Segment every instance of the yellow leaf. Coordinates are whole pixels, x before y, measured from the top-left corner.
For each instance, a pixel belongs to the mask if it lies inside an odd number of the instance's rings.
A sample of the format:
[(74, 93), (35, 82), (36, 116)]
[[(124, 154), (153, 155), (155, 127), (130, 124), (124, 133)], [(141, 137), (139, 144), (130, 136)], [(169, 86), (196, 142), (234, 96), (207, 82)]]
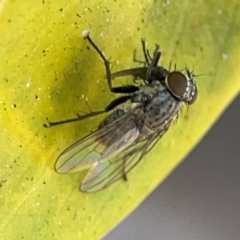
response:
[[(240, 37), (239, 26), (240, 18), (238, 1), (205, 2), (201, 1), (172, 2), (168, 1), (83, 1), (71, 0), (13, 1), (1, 0), (0, 5), (0, 118), (1, 134), (0, 200), (1, 210), (0, 239), (98, 239), (113, 227), (140, 203), (182, 160), (203, 136), (232, 100), (239, 92), (240, 85), (239, 76), (239, 45)], [(96, 129), (102, 117), (98, 117), (80, 122), (45, 129), (46, 117), (53, 121), (74, 117), (74, 111), (89, 112), (88, 106), (85, 102), (86, 96), (93, 111), (103, 109), (115, 96), (109, 92), (104, 77), (105, 73), (103, 64), (96, 53), (81, 36), (83, 29), (89, 29), (94, 40), (114, 64), (113, 69), (116, 71), (136, 66), (132, 60), (135, 47), (139, 58), (142, 58), (140, 39), (146, 37), (150, 49), (154, 49), (155, 42), (161, 44), (162, 57), (160, 62), (164, 66), (168, 66), (170, 61), (180, 68), (188, 67), (193, 68), (196, 74), (206, 74), (197, 78), (199, 93), (198, 101), (182, 114), (179, 120), (144, 159), (131, 172), (127, 183), (120, 180), (108, 188), (93, 194), (88, 194), (77, 191), (85, 172), (63, 175), (58, 175), (53, 168), (57, 156), (69, 145)], [(122, 83), (130, 82), (131, 78), (125, 78)]]

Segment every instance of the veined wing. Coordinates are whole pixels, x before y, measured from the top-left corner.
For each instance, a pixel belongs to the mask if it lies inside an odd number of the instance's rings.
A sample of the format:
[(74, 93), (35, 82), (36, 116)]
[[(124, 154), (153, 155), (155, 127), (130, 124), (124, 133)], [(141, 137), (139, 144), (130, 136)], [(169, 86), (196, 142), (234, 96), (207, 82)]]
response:
[(82, 191), (91, 192), (97, 191), (109, 185), (121, 177), (133, 168), (152, 147), (162, 135), (164, 131), (160, 132), (156, 132), (150, 135), (146, 136), (139, 134), (139, 130), (136, 124), (136, 120), (140, 116), (135, 113), (139, 110), (139, 106), (129, 111), (123, 116), (77, 142), (65, 150), (59, 157), (55, 166), (57, 172), (61, 173), (65, 173), (83, 170), (83, 169), (90, 168), (82, 182), (81, 189)]
[(66, 173), (78, 171), (98, 165), (102, 166), (106, 165), (109, 159), (113, 159), (117, 155), (136, 140), (139, 134), (139, 131), (136, 125), (136, 112), (140, 106), (138, 105), (128, 111), (126, 114), (96, 131), (88, 136), (80, 140), (66, 149), (58, 158), (55, 164), (55, 168), (58, 173)]
[(60, 173), (66, 173), (78, 171), (91, 167), (93, 165), (112, 157), (120, 152), (125, 148), (133, 143), (138, 136), (139, 132), (136, 125), (134, 121), (136, 117), (134, 114), (138, 107), (136, 107), (131, 110), (121, 117), (101, 128), (70, 146), (66, 150), (61, 153), (56, 162), (55, 167), (56, 171)]
[(154, 133), (156, 134), (151, 135), (147, 138), (143, 140), (137, 138), (134, 143), (128, 146), (121, 152), (113, 158), (107, 159), (105, 161), (101, 161), (96, 165), (92, 166), (85, 177), (82, 182), (81, 189), (82, 191), (91, 192), (97, 191), (102, 189), (108, 186), (117, 180), (122, 177), (134, 167), (157, 142), (162, 135), (158, 133)]

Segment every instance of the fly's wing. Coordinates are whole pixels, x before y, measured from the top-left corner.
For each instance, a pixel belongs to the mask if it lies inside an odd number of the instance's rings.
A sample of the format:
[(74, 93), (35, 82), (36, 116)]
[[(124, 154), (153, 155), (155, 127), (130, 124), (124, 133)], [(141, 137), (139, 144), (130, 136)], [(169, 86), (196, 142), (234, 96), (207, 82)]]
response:
[(61, 173), (65, 173), (83, 170), (83, 169), (90, 168), (82, 182), (81, 189), (82, 191), (91, 192), (97, 191), (109, 185), (124, 175), (134, 167), (141, 159), (153, 146), (165, 131), (157, 132), (147, 136), (140, 135), (135, 121), (140, 117), (136, 114), (139, 107), (135, 107), (120, 118), (108, 124), (94, 133), (77, 142), (65, 150), (59, 157), (55, 166), (57, 172)]
[(55, 165), (55, 168), (58, 173), (66, 173), (79, 171), (99, 164), (104, 165), (108, 160), (113, 158), (122, 151), (128, 146), (134, 142), (138, 136), (139, 132), (135, 123), (135, 118), (134, 111), (138, 108), (134, 108), (124, 115), (118, 119), (112, 122), (101, 128), (95, 132), (84, 138), (80, 140), (66, 149), (58, 158)]
[(151, 135), (146, 139), (142, 140), (138, 139), (132, 144), (126, 147), (126, 148), (113, 158), (109, 158), (108, 160), (99, 162), (97, 165), (92, 166), (85, 177), (82, 182), (81, 189), (82, 191), (91, 192), (97, 191), (102, 189), (108, 186), (117, 180), (122, 177), (134, 167), (157, 142), (162, 135), (158, 133), (154, 133), (156, 134)]

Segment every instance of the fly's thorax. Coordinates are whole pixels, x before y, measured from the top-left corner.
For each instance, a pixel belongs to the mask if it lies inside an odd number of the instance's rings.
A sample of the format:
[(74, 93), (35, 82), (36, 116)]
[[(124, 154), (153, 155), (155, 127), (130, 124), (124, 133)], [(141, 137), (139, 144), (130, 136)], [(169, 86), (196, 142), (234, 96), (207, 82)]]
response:
[(160, 81), (156, 80), (153, 80), (149, 85), (145, 85), (140, 87), (139, 91), (133, 94), (132, 101), (133, 103), (142, 102), (140, 103), (147, 102), (148, 102), (152, 100), (159, 92), (167, 90), (166, 89), (166, 87), (162, 85)]
[(159, 131), (163, 131), (167, 128), (168, 128), (172, 121), (177, 118), (178, 115), (181, 109), (182, 105), (181, 101), (180, 101), (171, 95), (168, 90), (164, 89), (166, 90), (160, 91), (159, 91), (157, 95), (148, 103), (144, 106), (144, 108), (143, 123), (147, 126), (152, 130)]

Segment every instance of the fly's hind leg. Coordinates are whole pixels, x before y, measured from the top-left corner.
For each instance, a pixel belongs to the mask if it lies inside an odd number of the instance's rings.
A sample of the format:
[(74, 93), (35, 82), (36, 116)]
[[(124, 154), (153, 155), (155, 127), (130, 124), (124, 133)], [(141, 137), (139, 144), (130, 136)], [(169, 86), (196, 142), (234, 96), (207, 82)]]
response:
[(69, 119), (54, 122), (48, 121), (48, 123), (47, 124), (43, 124), (43, 126), (47, 128), (50, 127), (67, 123), (79, 121), (83, 120), (87, 118), (99, 115), (107, 112), (114, 109), (114, 108), (132, 98), (128, 95), (126, 96), (122, 96), (113, 100), (104, 110), (97, 111), (91, 112), (87, 114), (83, 115), (77, 114), (77, 117)]
[(122, 176), (124, 180), (124, 181), (128, 181), (127, 172), (125, 171), (125, 167), (126, 161), (124, 158), (122, 166), (123, 176)]

